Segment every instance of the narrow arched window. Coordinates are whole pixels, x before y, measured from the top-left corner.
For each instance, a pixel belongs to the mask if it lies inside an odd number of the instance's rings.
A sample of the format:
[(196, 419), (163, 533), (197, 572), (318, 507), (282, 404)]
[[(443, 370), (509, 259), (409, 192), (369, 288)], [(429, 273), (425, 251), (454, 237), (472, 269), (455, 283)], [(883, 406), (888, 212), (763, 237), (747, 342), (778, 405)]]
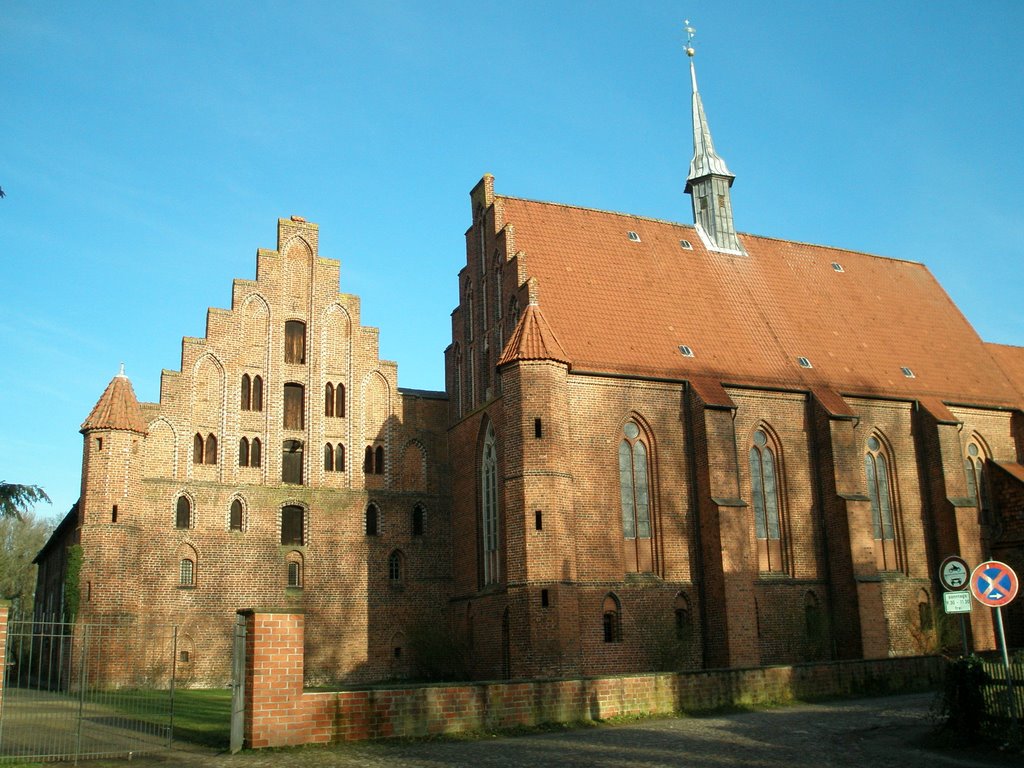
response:
[(250, 466), (256, 468), (261, 467), (261, 441), (257, 438), (253, 438), (250, 447)]
[(810, 590), (805, 593), (804, 602), (805, 635), (807, 644), (807, 654), (808, 660), (817, 660), (822, 658), (827, 654), (828, 646), (827, 641), (828, 633), (826, 618), (818, 597), (814, 591)]
[(865, 470), (872, 515), (872, 524), (876, 550), (876, 562), (879, 568), (885, 570), (898, 570), (894, 508), (891, 481), (890, 468), (883, 444), (877, 436), (873, 435), (867, 439), (865, 457)]
[(334, 412), (335, 402), (335, 391), (333, 386), (329, 381), (325, 388), (325, 417), (332, 417), (336, 414)]
[(176, 503), (175, 527), (181, 529), (187, 529), (192, 527), (192, 507), (189, 498), (185, 496), (179, 496)]
[(195, 434), (193, 444), (193, 460), (194, 464), (204, 464), (204, 449), (205, 445), (203, 437), (199, 432)]
[(285, 429), (300, 430), (304, 428), (304, 388), (302, 384), (292, 382), (284, 384), (284, 408), (283, 425)]
[(374, 473), (380, 475), (384, 473), (384, 449), (382, 446), (378, 446), (375, 451), (374, 464)]
[(334, 408), (336, 417), (345, 417), (346, 413), (345, 394), (346, 391), (343, 383), (338, 383), (335, 389), (335, 404)]
[(780, 571), (784, 570), (780, 512), (779, 488), (776, 457), (765, 430), (758, 429), (754, 433), (749, 455), (752, 503), (755, 520), (755, 530), (759, 559), (759, 567), (761, 571)]
[(250, 464), (250, 445), (249, 441), (246, 437), (242, 437), (239, 442), (238, 459), (238, 463), (240, 467), (248, 467)]
[(648, 475), (648, 451), (636, 422), (630, 420), (624, 426), (619, 446), (619, 475), (625, 570), (632, 572), (650, 572), (654, 570), (652, 538), (653, 534)]
[(195, 572), (194, 561), (187, 558), (180, 560), (179, 577), (179, 585), (183, 587), (193, 587), (195, 584)]
[(204, 463), (207, 464), (213, 465), (217, 463), (217, 439), (211, 432), (206, 439), (206, 445), (204, 459)]
[(247, 373), (242, 375), (241, 386), (241, 398), (240, 407), (242, 411), (247, 411), (251, 410), (251, 387), (252, 385), (250, 376)]
[(230, 508), (229, 525), (229, 529), (233, 531), (242, 531), (243, 512), (242, 503), (238, 498), (232, 501)]
[(379, 529), (379, 514), (377, 506), (371, 503), (366, 510), (365, 529), (366, 535), (371, 536), (378, 535)]
[(257, 375), (252, 380), (251, 410), (259, 412), (263, 411), (263, 381), (261, 376)]
[(674, 616), (675, 636), (677, 640), (689, 640), (692, 636), (692, 619), (689, 599), (681, 592), (676, 595), (674, 602)]
[(605, 598), (603, 604), (602, 626), (603, 628), (603, 641), (606, 643), (614, 643), (621, 642), (622, 638), (621, 627), (621, 610), (619, 602), (617, 598), (614, 594), (609, 593)]
[(925, 589), (920, 589), (918, 596), (918, 624), (919, 628), (922, 633), (930, 633), (934, 627), (934, 618), (929, 594)]
[(296, 560), (290, 560), (287, 564), (287, 586), (291, 588), (302, 588), (302, 566), (300, 562)]
[(403, 559), (401, 553), (395, 549), (390, 555), (388, 561), (388, 572), (390, 584), (397, 584), (402, 582), (403, 578)]
[(413, 536), (422, 536), (424, 533), (425, 513), (424, 509), (421, 505), (417, 504), (412, 511), (411, 528)]
[(367, 446), (364, 453), (364, 461), (363, 470), (365, 475), (369, 475), (373, 474), (373, 463), (374, 455), (372, 446)]
[(304, 447), (302, 442), (297, 440), (285, 440), (283, 444), (282, 467), (282, 482), (299, 485), (303, 484), (303, 459)]
[(481, 490), (482, 577), (484, 585), (498, 582), (500, 577), (499, 555), (497, 465), (496, 442), (492, 424), (488, 424), (483, 447), (481, 475)]
[(304, 322), (296, 320), (290, 320), (285, 322), (285, 363), (304, 364), (306, 360), (305, 338), (306, 326)]
[(344, 445), (339, 443), (336, 447), (335, 454), (335, 471), (340, 472), (345, 472), (345, 450)]
[(334, 453), (333, 446), (328, 442), (324, 447), (324, 469), (329, 472), (334, 471)]
[(991, 523), (993, 518), (991, 499), (987, 474), (985, 467), (985, 453), (978, 439), (972, 439), (967, 445), (964, 463), (969, 497), (973, 500), (978, 510), (980, 521), (984, 523)]
[(303, 545), (305, 541), (305, 511), (303, 507), (296, 505), (289, 505), (282, 508), (281, 513), (281, 533), (280, 544), (285, 545)]

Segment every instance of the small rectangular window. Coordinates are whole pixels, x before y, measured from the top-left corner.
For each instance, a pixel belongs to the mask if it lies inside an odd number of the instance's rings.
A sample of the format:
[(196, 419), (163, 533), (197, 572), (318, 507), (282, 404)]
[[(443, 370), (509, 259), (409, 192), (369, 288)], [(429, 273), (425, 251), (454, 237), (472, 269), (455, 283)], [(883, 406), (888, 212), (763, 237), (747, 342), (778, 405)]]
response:
[(118, 507), (116, 504), (112, 506), (111, 521), (112, 523), (116, 523), (118, 518)]
[(543, 436), (542, 419), (538, 418), (534, 418), (534, 428), (535, 438), (541, 439)]
[(541, 589), (541, 603), (542, 607), (549, 607), (549, 589)]
[(187, 650), (182, 650), (179, 654), (179, 663), (190, 663), (190, 652)]
[(285, 363), (304, 364), (306, 355), (305, 340), (306, 327), (304, 322), (295, 320), (290, 320), (285, 323)]
[(288, 577), (288, 587), (296, 588), (302, 586), (301, 581), (301, 570), (299, 562), (288, 562), (287, 579)]
[(97, 452), (98, 451), (102, 451), (103, 447), (103, 438), (101, 437), (97, 437), (95, 443)]
[(543, 528), (542, 510), (535, 510), (535, 530), (541, 531)]

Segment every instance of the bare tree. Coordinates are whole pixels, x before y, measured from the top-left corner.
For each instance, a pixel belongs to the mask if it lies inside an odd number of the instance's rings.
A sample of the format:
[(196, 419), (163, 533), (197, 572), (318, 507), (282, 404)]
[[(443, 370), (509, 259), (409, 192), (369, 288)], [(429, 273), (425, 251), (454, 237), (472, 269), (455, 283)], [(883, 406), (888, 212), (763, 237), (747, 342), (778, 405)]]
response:
[(32, 611), (36, 582), (36, 567), (32, 562), (54, 528), (52, 521), (36, 517), (31, 511), (25, 511), (20, 515), (0, 518), (0, 598), (10, 601), (12, 610), (15, 614), (26, 615)]

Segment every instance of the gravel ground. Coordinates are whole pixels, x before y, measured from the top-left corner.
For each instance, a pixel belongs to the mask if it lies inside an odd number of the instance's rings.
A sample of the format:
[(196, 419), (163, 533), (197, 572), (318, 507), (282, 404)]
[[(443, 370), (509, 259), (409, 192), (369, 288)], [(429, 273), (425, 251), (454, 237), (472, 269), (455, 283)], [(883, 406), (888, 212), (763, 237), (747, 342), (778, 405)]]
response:
[[(211, 766), (218, 768), (275, 768), (330, 766), (361, 768), (440, 768), (460, 766), (475, 768), (537, 768), (548, 766), (563, 768), (652, 768), (687, 766), (735, 768), (810, 766), (844, 768), (883, 768), (1024, 766), (1024, 755), (991, 749), (937, 750), (925, 747), (933, 726), (929, 713), (933, 694), (912, 695), (801, 705), (759, 711), (710, 716), (635, 720), (625, 724), (456, 740), (383, 741), (324, 747), (247, 751), (234, 755), (187, 747), (133, 759), (132, 766), (176, 767)], [(128, 766), (125, 761), (103, 761), (92, 766)]]

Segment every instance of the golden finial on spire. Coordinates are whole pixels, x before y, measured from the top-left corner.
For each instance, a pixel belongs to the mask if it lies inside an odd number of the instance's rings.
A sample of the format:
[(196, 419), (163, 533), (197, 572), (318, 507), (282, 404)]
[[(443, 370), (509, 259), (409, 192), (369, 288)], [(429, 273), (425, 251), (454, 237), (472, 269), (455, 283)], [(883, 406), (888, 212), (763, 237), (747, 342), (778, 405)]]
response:
[(685, 25), (684, 30), (687, 36), (685, 51), (688, 56), (692, 58), (695, 53), (692, 43), (696, 33), (695, 27), (691, 26), (689, 20), (687, 19), (683, 21)]

